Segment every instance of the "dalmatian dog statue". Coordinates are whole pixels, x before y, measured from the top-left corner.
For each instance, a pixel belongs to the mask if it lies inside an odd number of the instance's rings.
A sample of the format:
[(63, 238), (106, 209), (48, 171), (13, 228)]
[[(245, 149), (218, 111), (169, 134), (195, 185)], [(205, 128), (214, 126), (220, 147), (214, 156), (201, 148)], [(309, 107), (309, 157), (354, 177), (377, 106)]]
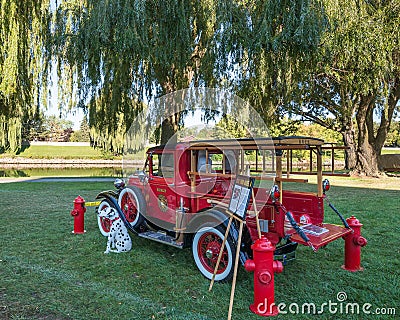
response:
[[(108, 236), (107, 246), (104, 252), (106, 254), (113, 252), (117, 253), (126, 252), (130, 251), (132, 247), (132, 243), (131, 238), (126, 227), (123, 222), (119, 218), (118, 214), (114, 208), (108, 206), (104, 209), (98, 212), (98, 216), (110, 219), (112, 222)], [(111, 249), (115, 247), (115, 250)]]

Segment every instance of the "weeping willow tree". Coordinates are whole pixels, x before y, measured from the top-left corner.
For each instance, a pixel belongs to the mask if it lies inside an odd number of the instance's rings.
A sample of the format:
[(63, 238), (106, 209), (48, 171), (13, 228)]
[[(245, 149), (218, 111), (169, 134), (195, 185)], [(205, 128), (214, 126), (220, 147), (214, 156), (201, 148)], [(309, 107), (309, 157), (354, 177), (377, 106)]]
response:
[[(104, 0), (100, 1), (86, 0), (71, 0), (62, 2), (57, 11), (55, 23), (55, 40), (54, 52), (58, 57), (59, 76), (64, 79), (65, 100), (72, 106), (88, 106), (90, 123), (95, 142), (106, 148), (117, 150), (123, 146), (122, 135), (129, 127), (132, 119), (141, 109), (141, 102), (191, 86), (219, 86), (238, 91), (241, 96), (250, 99), (261, 111), (275, 109), (278, 99), (274, 93), (264, 94), (277, 85), (293, 83), (292, 76), (317, 45), (321, 19), (312, 0), (294, 1), (197, 1), (182, 1), (174, 0), (158, 1)], [(182, 122), (182, 114), (178, 113), (163, 122), (160, 135), (161, 142), (166, 142)], [(258, 76), (256, 81), (250, 80), (255, 73), (266, 76)], [(280, 97), (285, 94), (282, 88)]]
[(297, 119), (318, 123), (324, 127), (341, 133), (344, 144), (348, 147), (346, 160), (348, 169), (352, 169), (353, 173), (375, 176), (380, 175), (379, 157), (392, 121), (399, 109), (400, 91), (399, 63), (400, 59), (400, 0), (378, 1), (373, 0), (359, 1), (330, 0), (314, 1), (288, 1), (276, 2), (270, 1), (255, 1), (254, 12), (251, 16), (256, 38), (249, 46), (249, 67), (243, 70), (249, 71), (238, 84), (238, 91), (247, 97), (265, 118), (273, 120), (283, 114), (295, 115)]
[(47, 73), (49, 57), (46, 45), (49, 33), (49, 0), (29, 1), (10, 0), (12, 1), (1, 1), (0, 8), (0, 121), (1, 125), (0, 134), (0, 150), (17, 150), (21, 144), (21, 134), (23, 123), (29, 118), (33, 118), (38, 112), (39, 106), (46, 98)]
[[(198, 84), (201, 78), (200, 71), (204, 57), (216, 31), (216, 1), (135, 1), (127, 0), (91, 1), (71, 0), (62, 2), (57, 11), (54, 54), (58, 56), (58, 64), (59, 76), (67, 83), (63, 86), (66, 100), (73, 106), (88, 106), (90, 125), (95, 144), (109, 149), (120, 150), (123, 145), (123, 134), (128, 130), (133, 118), (141, 109), (142, 103), (155, 97)], [(160, 140), (164, 141), (176, 131), (180, 120), (178, 114), (164, 122)], [(73, 101), (74, 96), (79, 98)]]
[(379, 157), (394, 117), (399, 110), (400, 88), (400, 0), (382, 1), (363, 1), (323, 0), (329, 23), (329, 27), (323, 36), (315, 63), (302, 80), (296, 95), (292, 96), (294, 102), (288, 105), (288, 109), (310, 121), (312, 121), (342, 134), (344, 144), (350, 148), (346, 152), (347, 167), (355, 173), (371, 176), (380, 176)]
[[(234, 89), (268, 115), (276, 106), (276, 85), (289, 83), (297, 64), (293, 59), (306, 56), (305, 52), (313, 48), (318, 42), (315, 26), (319, 22), (312, 10), (311, 0), (274, 2), (270, 1), (186, 1), (170, 0), (166, 1), (118, 0), (64, 0), (56, 3), (52, 20), (48, 19), (49, 1), (1, 2), (2, 54), (0, 58), (1, 74), (0, 93), (1, 113), (3, 128), (1, 135), (2, 146), (15, 149), (20, 143), (21, 137), (20, 131), (24, 118), (32, 118), (46, 99), (46, 80), (50, 56), (58, 68), (59, 108), (69, 110), (81, 106), (88, 111), (94, 145), (120, 152), (123, 144), (123, 135), (130, 125), (132, 119), (141, 110), (143, 103), (161, 95), (192, 86), (219, 86)], [(165, 142), (177, 129), (182, 122), (182, 115), (178, 113), (163, 123), (160, 135), (161, 142)], [(274, 89), (274, 93), (265, 94), (267, 87)], [(261, 75), (256, 82), (252, 80), (254, 74)]]

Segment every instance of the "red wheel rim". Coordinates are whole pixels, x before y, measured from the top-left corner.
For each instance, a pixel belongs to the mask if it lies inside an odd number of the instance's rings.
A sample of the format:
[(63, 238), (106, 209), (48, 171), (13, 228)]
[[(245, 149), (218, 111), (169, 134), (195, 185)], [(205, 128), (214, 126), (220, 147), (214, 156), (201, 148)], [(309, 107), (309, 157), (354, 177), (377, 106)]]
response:
[(134, 198), (131, 194), (127, 193), (126, 193), (122, 196), (121, 203), (121, 208), (125, 216), (129, 223), (131, 223), (135, 221), (137, 217), (138, 212), (137, 208), (137, 204)]
[[(200, 261), (203, 266), (208, 272), (213, 273), (217, 262), (219, 253), (223, 242), (221, 238), (216, 234), (211, 232), (207, 232), (202, 234), (198, 242), (198, 253)], [(226, 247), (225, 247), (218, 267), (217, 274), (223, 273), (226, 269), (228, 265), (229, 260), (228, 253)]]

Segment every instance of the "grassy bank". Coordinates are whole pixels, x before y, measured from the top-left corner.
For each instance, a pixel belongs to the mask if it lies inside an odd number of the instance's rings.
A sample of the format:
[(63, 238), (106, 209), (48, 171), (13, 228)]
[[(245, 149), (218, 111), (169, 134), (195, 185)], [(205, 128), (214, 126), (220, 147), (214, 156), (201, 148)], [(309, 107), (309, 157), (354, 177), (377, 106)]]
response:
[(94, 168), (71, 167), (67, 168), (36, 168), (8, 169), (0, 168), (0, 182), (2, 177), (18, 178), (21, 177), (121, 177), (123, 173), (121, 168), (116, 168), (107, 167), (99, 168)]
[(89, 146), (65, 146), (43, 145), (32, 145), (27, 147), (26, 147), (17, 154), (6, 153), (1, 155), (3, 157), (14, 157), (16, 156), (25, 158), (40, 159), (50, 159), (54, 158), (67, 159), (121, 159), (121, 157), (115, 157), (110, 153), (106, 153), (99, 149), (95, 149)]
[[(93, 208), (88, 208), (85, 219), (87, 234), (79, 236), (72, 235), (73, 219), (70, 215), (73, 199), (79, 194), (91, 202), (99, 191), (111, 188), (111, 183), (25, 183), (0, 184), (0, 228), (2, 243), (0, 250), (0, 319), (222, 319), (226, 320), (231, 284), (216, 284), (212, 292), (208, 292), (209, 281), (203, 278), (195, 267), (190, 250), (181, 250), (145, 240), (132, 235), (133, 249), (130, 253), (103, 255), (106, 242), (98, 230)], [(275, 299), (277, 303), (314, 303), (319, 306), (330, 301), (337, 302), (336, 296), (340, 292), (346, 292), (348, 302), (371, 303), (373, 309), (380, 307), (396, 307), (399, 315), (400, 262), (399, 258), (397, 217), (400, 210), (398, 179), (370, 180), (335, 178), (332, 182), (331, 199), (346, 216), (355, 214), (364, 225), (363, 234), (369, 241), (363, 252), (362, 261), (365, 271), (361, 273), (349, 273), (340, 268), (343, 262), (343, 240), (337, 241), (315, 253), (305, 247), (299, 247), (296, 260), (285, 267), (283, 273), (276, 275)], [(247, 273), (240, 266), (236, 290), (233, 319), (260, 319), (247, 309), (253, 301), (253, 275)], [(326, 310), (318, 319), (391, 319), (391, 316), (379, 316), (331, 314)], [(326, 221), (337, 221), (335, 214), (326, 210)], [(275, 319), (294, 319), (294, 314), (280, 315)], [(297, 315), (295, 319), (309, 319), (311, 315)]]

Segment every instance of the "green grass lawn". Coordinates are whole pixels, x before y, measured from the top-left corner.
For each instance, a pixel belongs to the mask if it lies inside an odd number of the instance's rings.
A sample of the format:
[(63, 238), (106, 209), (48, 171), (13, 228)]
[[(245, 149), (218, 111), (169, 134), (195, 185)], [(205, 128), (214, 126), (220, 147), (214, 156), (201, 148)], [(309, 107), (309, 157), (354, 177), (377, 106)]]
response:
[[(89, 146), (74, 146), (40, 145), (31, 145), (26, 147), (16, 154), (14, 153), (0, 153), (0, 157), (19, 157), (37, 159), (50, 159), (54, 158), (63, 159), (102, 159), (119, 160), (124, 157), (121, 155), (114, 155), (110, 152), (106, 152), (100, 149), (95, 149)], [(127, 159), (134, 160), (145, 160), (145, 150), (141, 150), (134, 154), (127, 156)]]
[[(42, 159), (53, 158), (72, 159), (76, 158), (85, 159), (114, 159), (115, 157), (110, 154), (105, 153), (99, 149), (95, 149), (89, 146), (64, 146), (42, 145), (31, 145), (15, 155), (17, 156), (27, 158)], [(15, 156), (7, 153), (1, 156)]]
[(400, 154), (400, 148), (383, 148), (382, 150), (382, 154)]
[[(130, 253), (104, 255), (106, 240), (97, 229), (97, 223), (93, 208), (88, 208), (85, 218), (87, 234), (83, 235), (72, 235), (73, 219), (70, 215), (73, 199), (79, 194), (91, 202), (98, 192), (112, 187), (111, 183), (90, 183), (20, 182), (0, 185), (0, 228), (2, 244), (0, 251), (0, 319), (226, 319), (228, 311), (230, 284), (215, 284), (212, 292), (208, 292), (209, 281), (202, 277), (195, 266), (189, 249), (181, 250), (145, 240), (132, 235), (133, 247)], [(400, 290), (400, 259), (398, 217), (400, 210), (399, 179), (369, 180), (334, 178), (329, 195), (335, 206), (347, 216), (354, 214), (364, 224), (363, 234), (369, 241), (362, 253), (362, 264), (365, 268), (364, 272), (350, 273), (339, 268), (343, 263), (343, 241), (339, 240), (314, 253), (308, 247), (299, 247), (297, 254), (297, 259), (285, 267), (283, 273), (276, 275), (275, 296), (276, 303), (314, 303), (318, 305), (331, 301), (335, 303), (338, 292), (345, 291), (348, 297), (347, 302), (370, 303), (374, 309), (380, 307), (396, 307), (397, 316), (400, 312), (399, 298)], [(253, 301), (253, 274), (246, 273), (240, 266), (238, 276), (233, 313), (233, 319), (261, 319), (247, 309)], [(331, 314), (325, 312), (316, 319), (393, 319), (393, 316), (378, 316)], [(295, 315), (288, 313), (274, 319), (309, 319), (310, 315)], [(326, 220), (338, 222), (334, 212), (326, 211)]]

